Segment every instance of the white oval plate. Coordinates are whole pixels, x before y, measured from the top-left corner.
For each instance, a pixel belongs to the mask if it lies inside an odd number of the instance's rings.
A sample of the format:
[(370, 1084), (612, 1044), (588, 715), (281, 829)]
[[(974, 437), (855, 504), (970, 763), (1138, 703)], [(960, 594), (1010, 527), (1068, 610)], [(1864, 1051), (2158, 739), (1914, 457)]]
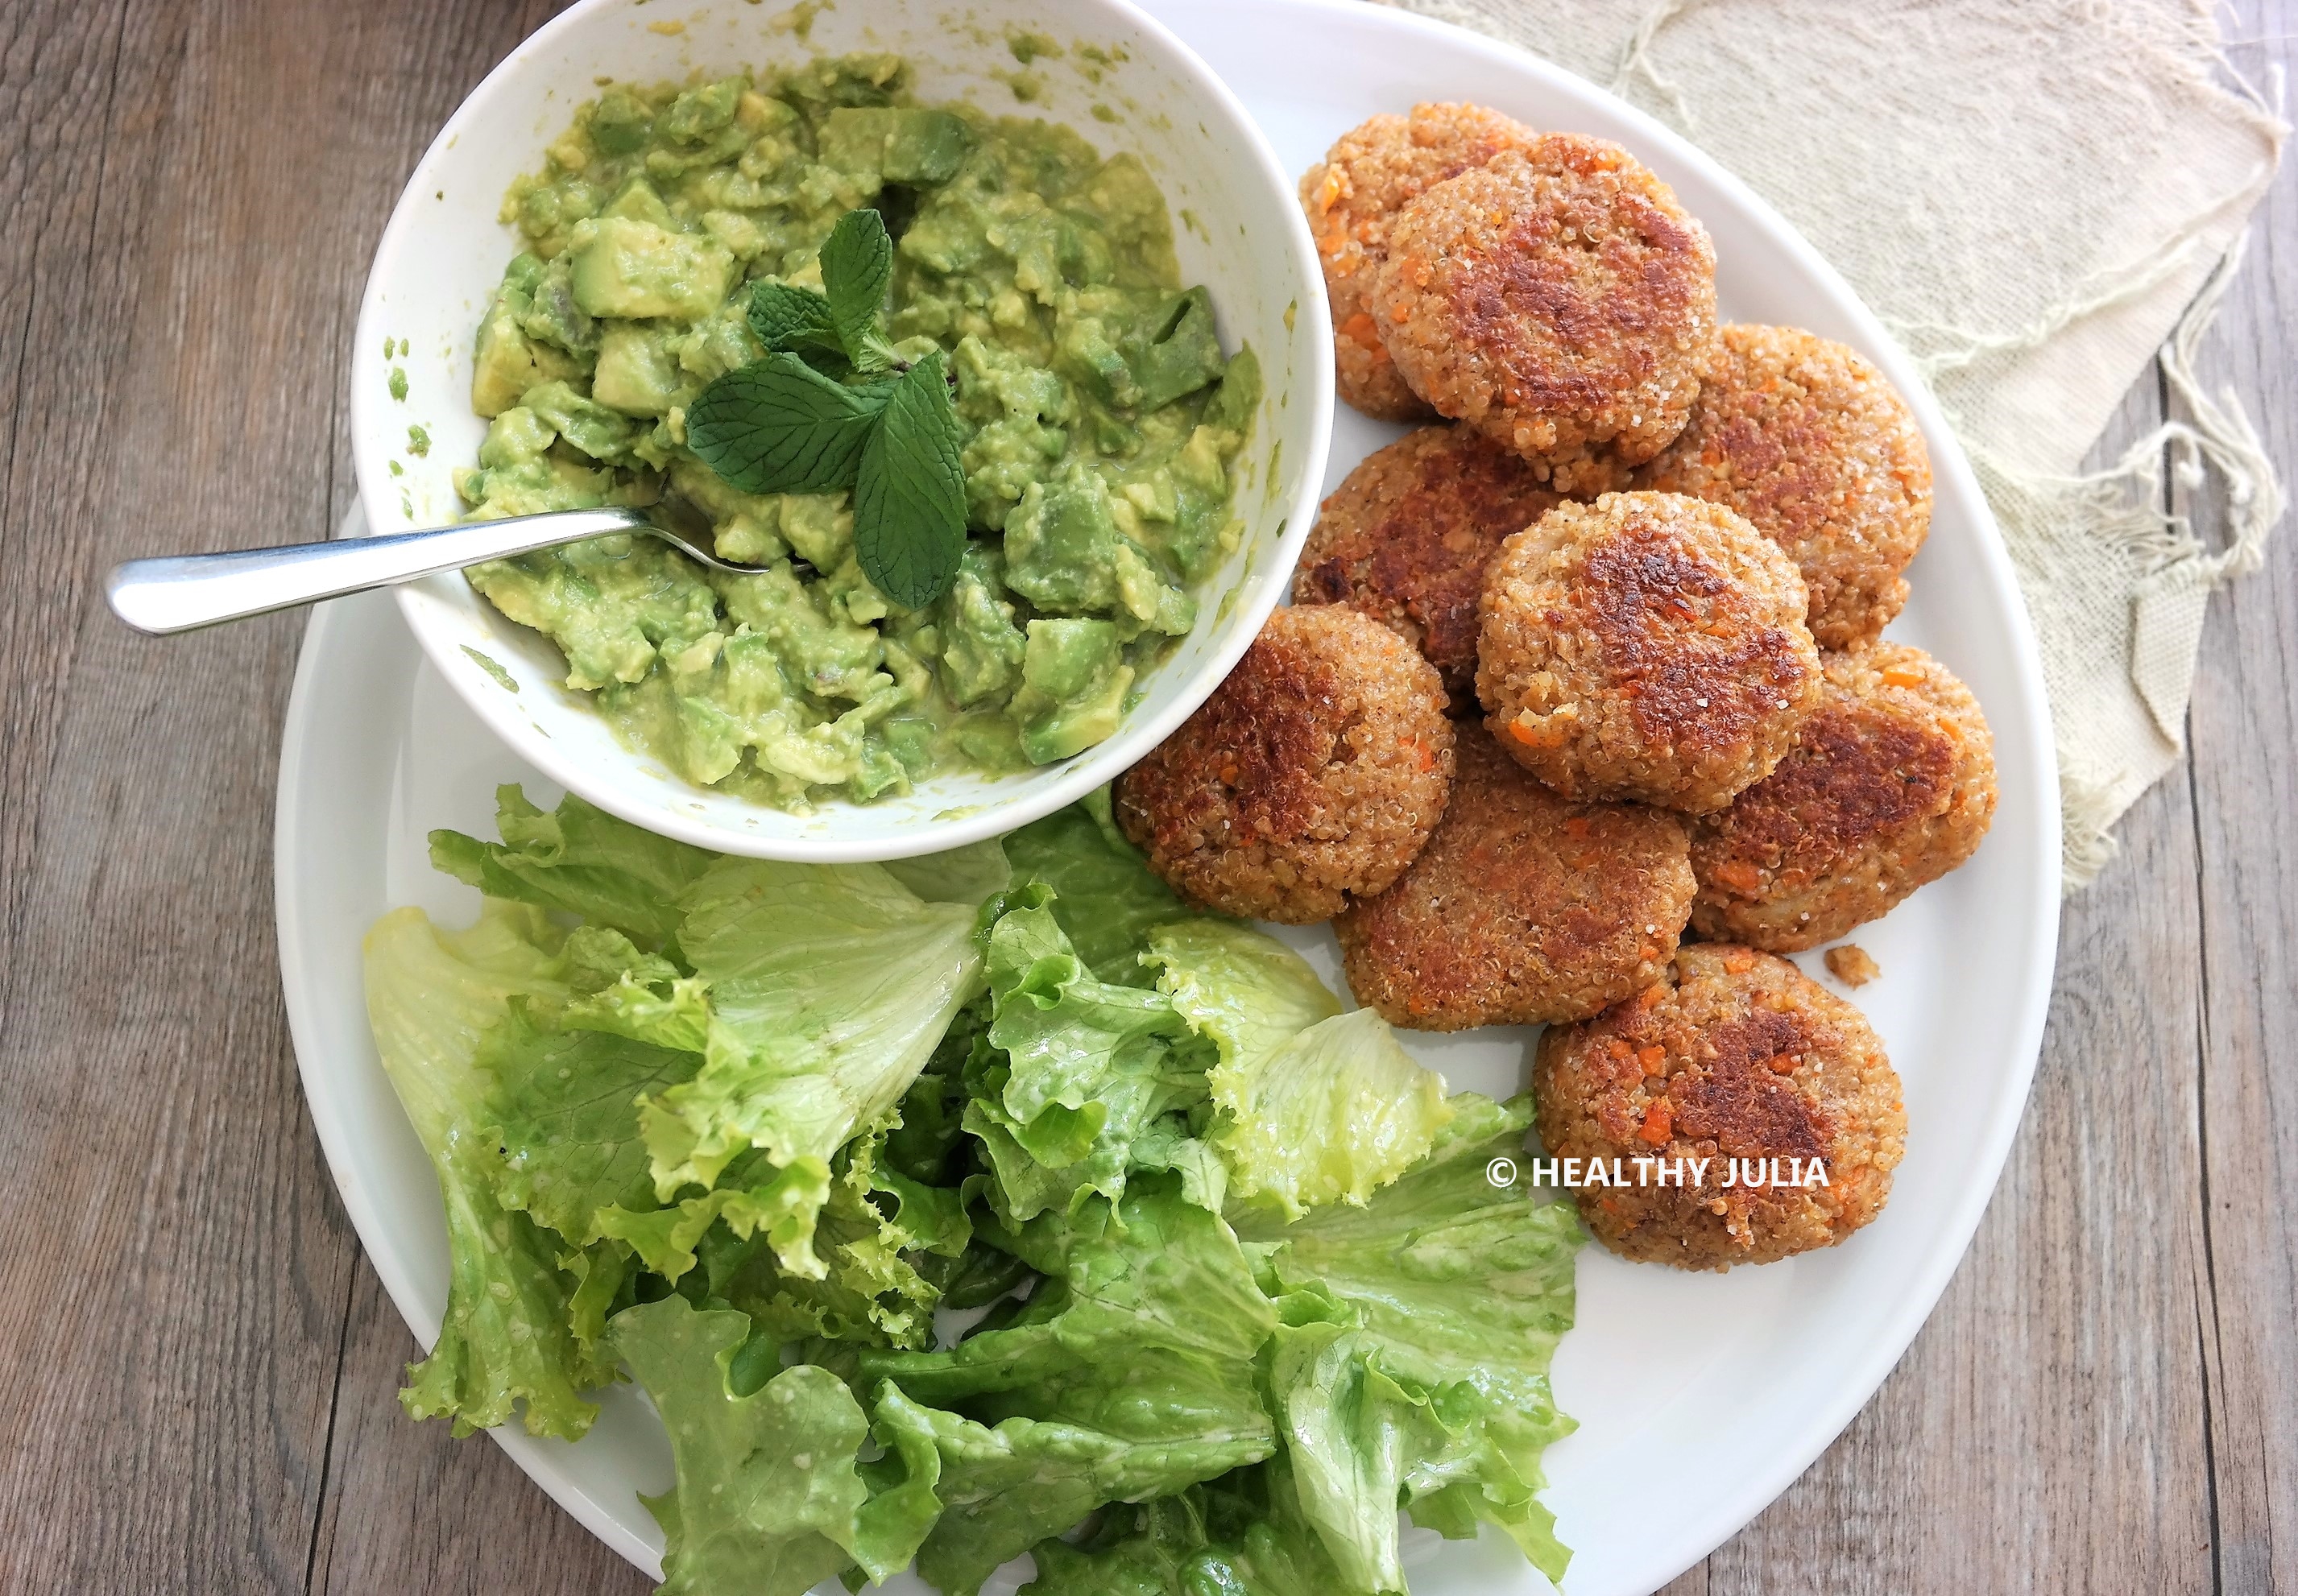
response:
[[(1793, 323), (1861, 347), (1911, 398), (1929, 437), (1938, 478), (1934, 532), (1911, 574), (1915, 596), (1891, 633), (1935, 653), (1973, 687), (1996, 731), (2001, 802), (1993, 834), (1971, 864), (1856, 935), (1884, 973), (1857, 995), (1905, 1078), (1910, 1146), (1886, 1214), (1843, 1247), (1785, 1263), (1707, 1277), (1624, 1263), (1591, 1246), (1579, 1263), (1579, 1320), (1556, 1360), (1555, 1394), (1583, 1427), (1550, 1452), (1548, 1500), (1575, 1556), (1565, 1586), (1575, 1596), (1642, 1596), (1719, 1545), (1789, 1485), (1849, 1421), (1898, 1359), (1951, 1275), (1986, 1205), (2021, 1114), (2043, 1027), (2056, 938), (2059, 847), (2055, 775), (2036, 652), (2007, 561), (1968, 465), (1904, 358), (1834, 272), (1748, 190), (1664, 128), (1558, 69), (1468, 34), (1368, 5), (1311, 0), (1162, 0), (1152, 7), (1231, 82), (1294, 171), (1364, 115), (1430, 98), (1481, 100), (1533, 123), (1614, 136), (1655, 166), (1715, 236), (1723, 308), (1732, 318)], [(376, 1059), (365, 1021), (359, 940), (383, 911), (411, 901), (458, 924), (475, 912), (475, 895), (427, 868), (425, 833), (441, 825), (489, 835), (496, 782), (525, 779), (539, 802), (557, 793), (496, 742), (423, 658), (387, 599), (368, 597), (322, 609), (307, 637), (283, 745), (277, 859), (280, 944), (287, 1008), (313, 1118), (348, 1211), (387, 1291), (426, 1345), (439, 1328), (448, 1276), (443, 1224), (433, 1175)], [(600, 1423), (578, 1446), (496, 1431), (497, 1440), (555, 1500), (640, 1567), (656, 1571), (661, 1540), (636, 1496), (668, 1485), (667, 1444), (641, 1395), (626, 1386), (607, 1393)], [(1418, 1596), (1540, 1591), (1545, 1584), (1503, 1545), (1420, 1538), (1411, 1561)], [(1519, 1090), (1525, 1031), (1407, 1039), (1456, 1089)], [(1343, 412), (1335, 430), (1328, 486), (1396, 431)], [(1294, 934), (1339, 986), (1328, 934)]]

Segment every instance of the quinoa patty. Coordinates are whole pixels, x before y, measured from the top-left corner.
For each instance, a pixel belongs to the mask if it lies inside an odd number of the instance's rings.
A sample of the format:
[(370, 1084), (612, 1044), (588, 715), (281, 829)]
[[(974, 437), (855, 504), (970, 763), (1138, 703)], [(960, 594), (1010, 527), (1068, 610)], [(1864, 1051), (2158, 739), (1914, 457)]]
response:
[(1370, 895), (1386, 888), (1419, 852), (1444, 810), (1454, 767), (1454, 734), (1436, 670), (1393, 632), (1352, 610), (1327, 606), (1278, 609), (1228, 679), (1172, 736), (1119, 779), (1114, 803), (1120, 825), (1160, 876), (1192, 901), (1232, 915), (1300, 924), (1331, 918), (1352, 895)]
[(1358, 999), (1396, 1025), (1434, 1031), (1585, 1018), (1654, 983), (1674, 953), (1694, 891), (1685, 823), (1674, 815), (1640, 805), (1570, 802), (1551, 794), (1516, 765), (1480, 729), (1462, 728), (1451, 800), (1432, 839), (1409, 869), (1384, 893), (1352, 904), (1335, 922), (1349, 983)]
[(1605, 474), (1647, 461), (1675, 438), (1689, 416), (1716, 336), (1713, 250), (1704, 228), (1681, 209), (1668, 187), (1617, 145), (1581, 135), (1547, 134), (1532, 152), (1503, 152), (1486, 164), (1433, 186), (1397, 213), (1370, 297), (1370, 310), (1404, 380), (1441, 414), (1467, 422), (1523, 454), (1561, 489), (1618, 486)]
[(1901, 574), (1921, 547), (1930, 527), (1932, 478), (1927, 447), (1905, 401), (1872, 364), (1846, 346), (1794, 328), (1729, 325), (1723, 329), (1690, 421), (1674, 442), (1636, 474), (1635, 486), (1691, 494), (1727, 505), (1781, 546), (1798, 564), (1811, 595), (1807, 623), (1822, 647), (1844, 648), (1874, 638), (1905, 605), (1908, 588)]
[(1507, 542), (1489, 572), (1481, 605), (1478, 690), (1490, 728), (1510, 756), (1565, 797), (1632, 799), (1696, 813), (1717, 809), (1772, 770), (1820, 695), (1820, 658), (1803, 621), (1806, 591), (1794, 566), (1780, 548), (1725, 507), (1682, 496), (1644, 492), (1608, 494), (1591, 505), (1565, 502)]
[(1342, 604), (1381, 621), (1415, 646), (1437, 667), (1456, 704), (1473, 706), (1479, 623), (1478, 605), (1487, 568), (1507, 538), (1532, 524), (1559, 500), (1514, 453), (1467, 428), (1427, 427), (1367, 457), (1324, 503), (1302, 556), (1294, 594), (1296, 604)]
[(1385, 258), (1388, 230), (1398, 210), (1431, 185), (1484, 163), (1502, 150), (1531, 148), (1540, 136), (1518, 122), (1479, 105), (1423, 103), (1408, 116), (1376, 115), (1342, 136), (1301, 181), (1299, 195), (1322, 262), (1335, 331), (1336, 384), (1340, 397), (1359, 410), (1384, 420), (1417, 420), (1433, 411), (1401, 379), (1368, 310), (1367, 298), (1376, 271)]
[(1779, 767), (1720, 812), (1700, 819), (1690, 854), (1700, 885), (1692, 921), (1702, 935), (1785, 952), (1816, 947), (1886, 913), (1916, 889), (1959, 867), (1976, 851), (1990, 823), (1997, 799), (1989, 728), (1970, 690), (1934, 659), (1913, 647), (1882, 643), (1825, 657), (1823, 697)]
[[(1547, 1030), (1537, 1045), (1533, 1076), (1538, 1131), (1550, 1156), (1623, 1162), (1631, 1183), (1575, 1192), (1583, 1222), (1607, 1247), (1628, 1259), (1704, 1270), (1769, 1262), (1838, 1243), (1881, 1213), (1905, 1148), (1905, 1118), (1900, 1082), (1875, 1034), (1854, 1005), (1825, 991), (1784, 960), (1738, 946), (1697, 943), (1681, 950), (1662, 983), (1581, 1024)], [(1721, 1188), (1729, 1159), (1813, 1163), (1825, 1169), (1826, 1185)], [(1701, 1186), (1634, 1183), (1633, 1159), (1710, 1160)]]

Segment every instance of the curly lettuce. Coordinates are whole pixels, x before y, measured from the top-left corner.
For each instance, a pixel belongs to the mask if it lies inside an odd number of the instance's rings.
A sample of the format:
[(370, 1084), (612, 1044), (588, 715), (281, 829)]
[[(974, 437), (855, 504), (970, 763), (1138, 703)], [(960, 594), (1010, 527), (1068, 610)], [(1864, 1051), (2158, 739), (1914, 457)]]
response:
[(441, 932), (417, 909), (394, 910), (371, 930), (364, 943), (368, 1007), (380, 1059), (436, 1172), (446, 1218), (451, 1265), (442, 1329), (426, 1359), (411, 1366), (401, 1402), (412, 1417), (449, 1417), (458, 1435), (505, 1423), (519, 1407), (528, 1432), (576, 1440), (588, 1429), (598, 1411), (580, 1393), (612, 1380), (614, 1370), (577, 1340), (570, 1314), (577, 1281), (559, 1267), (560, 1247), (529, 1216), (505, 1206), (498, 1192), (491, 1076), (479, 1061), (490, 1031), (507, 1018), (518, 1000), (551, 1000), (566, 994), (550, 927), (532, 909), (492, 905), (467, 932)]
[(387, 916), (368, 936), (368, 1000), (379, 1053), (438, 1174), (451, 1254), (446, 1322), (401, 1397), (411, 1414), (577, 1438), (596, 1410), (583, 1394), (627, 1371), (647, 1388), (671, 1434), (675, 1484), (649, 1503), (665, 1532), (665, 1590), (793, 1596), (829, 1577), (879, 1581), (911, 1561), (942, 1591), (971, 1596), (1002, 1563), (1034, 1551), (1040, 1594), (1371, 1596), (1403, 1590), (1398, 1513), (1452, 1536), (1495, 1524), (1553, 1576), (1567, 1558), (1538, 1498), (1542, 1450), (1570, 1428), (1548, 1391), (1548, 1362), (1572, 1318), (1572, 1210), (1489, 1184), (1486, 1165), (1521, 1146), (1529, 1109), (1444, 1092), (1373, 1014), (1348, 1011), (1295, 954), (1252, 928), (1190, 911), (1145, 868), (1098, 805), (1070, 809), (996, 843), (886, 866), (822, 867), (717, 857), (647, 835), (571, 798), (547, 814), (506, 788), (498, 843), (437, 833), (434, 857), (488, 897), (471, 929), (442, 932), (413, 909)]
[(1159, 984), (1194, 1029), (1214, 1041), (1220, 1056), (1207, 1082), (1219, 1119), (1214, 1136), (1231, 1170), (1230, 1192), (1238, 1198), (1271, 1200), (1292, 1218), (1319, 1204), (1341, 1201), (1360, 1205), (1423, 1156), (1450, 1116), (1442, 1079), (1407, 1055), (1385, 1021), (1367, 1009), (1347, 1014), (1304, 961), (1271, 937), (1231, 923), (1199, 919), (1151, 930), (1145, 959), (1160, 969)]

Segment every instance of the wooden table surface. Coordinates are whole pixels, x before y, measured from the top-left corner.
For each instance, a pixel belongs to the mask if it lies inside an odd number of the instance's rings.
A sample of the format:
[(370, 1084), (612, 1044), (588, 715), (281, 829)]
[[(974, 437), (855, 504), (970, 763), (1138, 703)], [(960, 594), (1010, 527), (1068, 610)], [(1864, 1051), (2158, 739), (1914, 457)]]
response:
[[(326, 536), (353, 498), (343, 406), (355, 305), (379, 227), (420, 150), (471, 86), (554, 8), (539, 1), (8, 0), (0, 21), (0, 1223), (8, 1238), (0, 1296), (0, 1590), (637, 1592), (646, 1583), (559, 1512), (489, 1443), (404, 1420), (393, 1396), (415, 1345), (360, 1254), (302, 1105), (277, 986), (269, 860), (277, 735), (303, 621), (280, 617), (166, 643), (134, 638), (104, 613), (100, 575), (125, 555)], [(1928, 1327), (1869, 1408), (1796, 1486), (1669, 1592), (2298, 1592), (2298, 531), (2285, 527), (2266, 569), (2214, 601), (2187, 729), (2193, 760), (2143, 799), (2123, 825), (2124, 856), (2068, 908), (2052, 1020), (2026, 1123), (1978, 1238)], [(2242, 394), (2286, 477), (2298, 477), (2298, 185), (2286, 168), (2203, 362), (2206, 381)], [(2228, 22), (2236, 61), (2257, 81), (2293, 53), (2287, 0), (2244, 0)], [(2165, 401), (2153, 376), (2129, 396), (2116, 438), (2154, 424)]]

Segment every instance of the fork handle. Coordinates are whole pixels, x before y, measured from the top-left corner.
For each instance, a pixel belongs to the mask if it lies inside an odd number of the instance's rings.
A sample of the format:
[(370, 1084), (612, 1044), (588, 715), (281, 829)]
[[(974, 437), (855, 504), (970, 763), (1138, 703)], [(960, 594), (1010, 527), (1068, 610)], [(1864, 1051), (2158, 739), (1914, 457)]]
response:
[(645, 517), (630, 509), (602, 508), (554, 512), (470, 522), (434, 529), (265, 548), (129, 561), (115, 567), (106, 580), (106, 596), (114, 613), (131, 627), (151, 635), (174, 634), (407, 581), (428, 575), (591, 537), (645, 528)]

